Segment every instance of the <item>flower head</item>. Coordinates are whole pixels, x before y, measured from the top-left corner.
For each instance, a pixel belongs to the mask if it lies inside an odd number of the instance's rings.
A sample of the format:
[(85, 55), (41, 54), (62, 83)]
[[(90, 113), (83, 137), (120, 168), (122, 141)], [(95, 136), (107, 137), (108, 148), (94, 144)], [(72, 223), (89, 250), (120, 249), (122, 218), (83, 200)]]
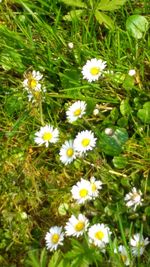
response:
[(36, 132), (35, 135), (34, 141), (39, 145), (45, 144), (46, 147), (48, 147), (49, 143), (56, 143), (58, 139), (59, 132), (57, 128), (54, 129), (54, 127), (49, 125), (47, 125), (45, 126), (40, 128), (40, 131)]
[(110, 229), (105, 225), (103, 223), (101, 224), (97, 223), (99, 224), (96, 224), (90, 227), (88, 233), (89, 238), (89, 242), (103, 249), (108, 242), (109, 244), (109, 237), (111, 234)]
[(62, 242), (64, 239), (64, 233), (62, 231), (62, 227), (54, 226), (55, 227), (51, 227), (49, 230), (49, 233), (48, 231), (45, 237), (47, 250), (48, 249), (50, 249), (50, 251), (57, 250), (58, 245), (63, 245), (63, 242)]
[(86, 131), (79, 132), (76, 137), (74, 141), (74, 146), (76, 151), (82, 154), (83, 153), (84, 153), (89, 150), (91, 150), (95, 147), (96, 143), (96, 138), (95, 138), (93, 133), (91, 131), (85, 130)]
[(62, 162), (63, 163), (66, 165), (71, 163), (76, 157), (76, 153), (74, 148), (74, 144), (72, 140), (68, 140), (70, 141), (66, 141), (62, 146), (60, 150), (59, 156), (60, 154), (60, 159)]
[(126, 246), (121, 245), (116, 249), (115, 248), (114, 253), (119, 253), (122, 261), (126, 266), (130, 265), (130, 259), (126, 248), (124, 247)]
[(142, 201), (143, 201), (141, 197), (142, 195), (141, 191), (137, 191), (137, 190), (134, 186), (132, 190), (128, 195), (127, 193), (124, 199), (126, 202), (126, 206), (128, 207), (132, 207), (133, 205), (134, 209), (133, 207), (134, 211), (138, 205), (142, 205)]
[(91, 194), (90, 196), (91, 191), (91, 187), (90, 182), (82, 178), (81, 177), (81, 181), (77, 182), (77, 184), (73, 186), (71, 190), (72, 196), (77, 202), (79, 204), (84, 204), (86, 201), (91, 199)]
[(79, 215), (77, 219), (73, 214), (70, 218), (65, 227), (66, 235), (69, 236), (74, 236), (78, 237), (82, 235), (86, 231), (89, 224), (89, 221), (88, 220), (84, 215), (80, 214)]
[(134, 256), (138, 256), (142, 255), (145, 249), (145, 246), (149, 244), (149, 242), (148, 238), (146, 238), (144, 239), (143, 235), (139, 234), (141, 233), (136, 233), (130, 240), (131, 249)]
[(84, 65), (82, 69), (83, 79), (87, 79), (90, 82), (98, 80), (101, 75), (102, 75), (103, 69), (105, 69), (106, 65), (106, 62), (101, 60), (101, 59), (98, 60), (95, 58), (92, 59), (87, 61), (88, 62)]
[(80, 118), (85, 114), (86, 106), (86, 102), (84, 101), (76, 101), (76, 102), (72, 104), (69, 108), (66, 113), (68, 121), (71, 123), (75, 121), (79, 118)]
[(33, 70), (32, 72), (27, 73), (26, 78), (23, 82), (23, 85), (26, 90), (30, 92), (31, 90), (31, 92), (36, 91), (40, 91), (41, 89), (41, 84), (38, 82), (42, 79), (43, 75), (38, 71)]
[(131, 76), (133, 76), (137, 73), (136, 72), (134, 69), (130, 69), (128, 73), (130, 77)]
[(102, 182), (98, 180), (95, 179), (95, 177), (91, 177), (90, 180), (91, 189), (91, 193), (90, 193), (92, 197), (93, 198), (97, 197), (99, 193), (99, 191), (102, 187)]

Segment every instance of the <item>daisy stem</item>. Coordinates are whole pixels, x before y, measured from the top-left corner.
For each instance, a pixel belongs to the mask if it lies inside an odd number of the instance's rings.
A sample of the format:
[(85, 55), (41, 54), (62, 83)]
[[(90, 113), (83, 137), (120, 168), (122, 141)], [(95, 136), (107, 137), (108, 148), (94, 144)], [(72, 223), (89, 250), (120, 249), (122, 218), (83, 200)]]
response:
[(40, 100), (40, 117), (41, 125), (45, 126), (44, 125), (43, 113), (42, 108), (42, 100)]

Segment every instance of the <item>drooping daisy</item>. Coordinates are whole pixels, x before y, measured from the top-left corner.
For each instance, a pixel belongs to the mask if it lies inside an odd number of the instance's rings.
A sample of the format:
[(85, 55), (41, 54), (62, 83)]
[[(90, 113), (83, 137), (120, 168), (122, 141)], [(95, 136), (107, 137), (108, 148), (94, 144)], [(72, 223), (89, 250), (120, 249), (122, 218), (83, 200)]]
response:
[(75, 121), (79, 118), (80, 118), (85, 114), (86, 106), (87, 105), (85, 101), (76, 101), (76, 102), (72, 104), (69, 108), (66, 113), (68, 121), (71, 123)]
[(46, 245), (47, 249), (50, 249), (50, 251), (57, 250), (57, 248), (59, 245), (63, 245), (64, 235), (64, 233), (62, 231), (62, 227), (54, 226), (55, 227), (51, 227), (47, 233), (45, 237)]
[(86, 201), (91, 199), (91, 194), (90, 196), (91, 188), (90, 182), (82, 178), (81, 179), (77, 184), (73, 186), (71, 190), (72, 196), (77, 202), (79, 204), (84, 204)]
[(88, 219), (83, 215), (81, 214), (80, 213), (77, 219), (74, 215), (72, 215), (67, 223), (66, 222), (65, 231), (67, 236), (74, 236), (78, 237), (82, 235), (83, 235), (83, 233), (87, 230), (89, 223)]
[(132, 252), (134, 256), (138, 256), (142, 255), (145, 249), (145, 246), (149, 244), (150, 243), (148, 239), (149, 238), (146, 238), (144, 239), (143, 235), (139, 233), (135, 233), (137, 234), (134, 234), (133, 238), (130, 239), (130, 243)]
[(124, 247), (126, 246), (121, 245), (116, 249), (115, 248), (114, 253), (119, 253), (120, 256), (122, 261), (126, 266), (130, 265), (130, 259), (126, 248)]
[(92, 59), (87, 61), (85, 65), (84, 65), (82, 69), (83, 79), (87, 79), (90, 82), (98, 80), (101, 75), (102, 75), (103, 69), (105, 69), (106, 65), (106, 62), (101, 60), (101, 59), (98, 60), (95, 58)]
[(41, 84), (38, 82), (42, 79), (43, 75), (38, 71), (32, 70), (34, 71), (30, 72), (26, 75), (26, 79), (23, 81), (23, 85), (26, 90), (30, 92), (36, 91), (40, 91), (41, 89)]
[(62, 146), (60, 150), (59, 156), (60, 154), (60, 159), (62, 162), (63, 163), (66, 165), (71, 163), (76, 157), (76, 153), (74, 148), (74, 144), (73, 140), (68, 140), (70, 141), (66, 141)]
[(54, 127), (49, 125), (47, 125), (45, 126), (40, 128), (40, 131), (36, 132), (35, 135), (34, 141), (39, 145), (45, 144), (46, 147), (48, 147), (49, 143), (56, 143), (58, 139), (59, 132), (57, 128), (54, 129)]
[(95, 147), (96, 143), (96, 139), (97, 140), (94, 136), (94, 133), (88, 130), (84, 130), (86, 131), (79, 132), (76, 137), (74, 141), (74, 146), (76, 151), (82, 154), (83, 153), (84, 153), (89, 150), (91, 150)]
[(111, 234), (110, 229), (105, 225), (103, 223), (101, 224), (97, 223), (99, 224), (96, 224), (90, 227), (88, 233), (89, 238), (89, 242), (103, 249), (108, 242), (109, 244), (109, 237)]
[(91, 177), (90, 180), (91, 189), (91, 193), (90, 193), (92, 197), (93, 198), (97, 197), (99, 193), (99, 191), (102, 187), (102, 182), (98, 180), (95, 179), (95, 177)]
[(135, 210), (138, 205), (142, 205), (142, 203), (143, 199), (141, 198), (142, 194), (140, 190), (138, 192), (137, 190), (134, 186), (132, 190), (130, 193), (126, 194), (125, 198), (124, 199), (126, 202), (126, 206), (129, 207), (133, 207), (133, 210)]

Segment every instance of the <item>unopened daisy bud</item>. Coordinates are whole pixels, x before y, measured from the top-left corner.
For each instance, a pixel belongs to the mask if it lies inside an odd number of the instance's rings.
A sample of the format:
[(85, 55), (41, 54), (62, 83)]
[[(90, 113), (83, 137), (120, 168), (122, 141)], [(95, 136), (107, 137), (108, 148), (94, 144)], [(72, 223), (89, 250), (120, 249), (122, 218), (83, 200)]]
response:
[(74, 44), (71, 42), (69, 42), (68, 45), (69, 48), (72, 49), (74, 48)]
[(99, 109), (95, 108), (93, 111), (93, 115), (96, 116), (99, 114)]
[(106, 128), (105, 130), (105, 134), (111, 136), (113, 135), (114, 131), (114, 130), (110, 128)]
[(129, 70), (128, 74), (130, 75), (128, 76), (133, 76), (137, 73), (136, 72), (134, 69), (130, 69), (132, 70)]

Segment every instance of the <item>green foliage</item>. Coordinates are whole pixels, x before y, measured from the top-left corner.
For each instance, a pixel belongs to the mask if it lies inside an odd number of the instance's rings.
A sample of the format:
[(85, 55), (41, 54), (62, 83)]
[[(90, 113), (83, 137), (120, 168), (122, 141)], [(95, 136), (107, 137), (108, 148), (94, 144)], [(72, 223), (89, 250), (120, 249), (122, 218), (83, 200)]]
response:
[(148, 29), (149, 24), (147, 19), (143, 16), (139, 15), (133, 15), (129, 17), (128, 18), (126, 22), (126, 28), (130, 35), (136, 39), (141, 39), (144, 35)]
[(148, 123), (149, 125), (150, 121), (150, 102), (146, 102), (143, 106), (143, 108), (138, 111), (137, 115), (143, 123)]

